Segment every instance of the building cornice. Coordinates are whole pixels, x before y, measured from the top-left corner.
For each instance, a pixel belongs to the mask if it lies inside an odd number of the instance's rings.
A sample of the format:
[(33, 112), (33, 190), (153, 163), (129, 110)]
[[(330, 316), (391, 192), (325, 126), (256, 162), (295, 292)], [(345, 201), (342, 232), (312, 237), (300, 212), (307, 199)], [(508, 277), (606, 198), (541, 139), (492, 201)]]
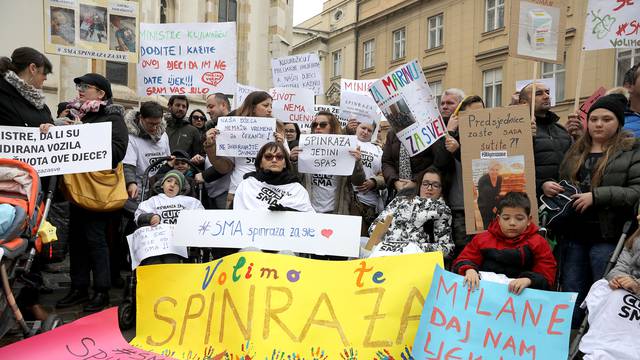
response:
[(490, 59), (496, 57), (507, 55), (508, 55), (508, 46), (504, 46), (499, 48), (489, 50), (481, 53), (476, 54), (475, 57), (476, 61), (480, 61)]

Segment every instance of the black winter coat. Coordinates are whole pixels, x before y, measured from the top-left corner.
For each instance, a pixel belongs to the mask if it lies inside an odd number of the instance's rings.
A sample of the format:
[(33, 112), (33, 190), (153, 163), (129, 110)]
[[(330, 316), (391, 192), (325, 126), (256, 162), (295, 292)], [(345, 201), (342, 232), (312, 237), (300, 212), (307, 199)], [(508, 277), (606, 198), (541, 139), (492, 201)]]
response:
[[(636, 204), (640, 198), (640, 144), (637, 139), (634, 145), (613, 155), (608, 162), (600, 185), (592, 189), (593, 199), (593, 208), (596, 210), (601, 232), (601, 239), (610, 243), (616, 243), (621, 235), (623, 226), (626, 221), (634, 218)], [(561, 169), (560, 179), (569, 180), (568, 168)]]
[(537, 130), (534, 139), (534, 153), (536, 186), (536, 194), (538, 199), (542, 193), (541, 186), (546, 180), (557, 179), (559, 175), (560, 165), (572, 143), (572, 140), (565, 128), (558, 124), (559, 117), (554, 112), (548, 111), (546, 118), (536, 117), (536, 124)]
[(38, 127), (42, 124), (47, 123), (53, 123), (50, 110), (45, 103), (43, 109), (38, 109), (21, 95), (13, 86), (4, 79), (4, 76), (0, 75), (0, 125), (7, 126)]
[(116, 168), (118, 164), (124, 159), (128, 143), (128, 131), (123, 118), (124, 112), (124, 108), (119, 105), (111, 104), (106, 106), (102, 106), (98, 112), (91, 112), (86, 114), (82, 119), (82, 123), (91, 123), (111, 122), (112, 128), (112, 168)]

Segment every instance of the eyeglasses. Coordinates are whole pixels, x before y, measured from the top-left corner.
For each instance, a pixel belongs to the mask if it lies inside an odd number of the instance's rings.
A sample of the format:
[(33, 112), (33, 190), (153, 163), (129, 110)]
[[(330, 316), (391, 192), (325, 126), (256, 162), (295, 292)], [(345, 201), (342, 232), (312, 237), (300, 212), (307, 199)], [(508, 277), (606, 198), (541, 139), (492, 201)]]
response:
[(192, 117), (193, 120), (200, 121), (204, 121), (206, 118), (204, 116), (194, 115)]
[(438, 182), (435, 182), (423, 181), (422, 184), (425, 188), (440, 189), (442, 185)]
[(76, 84), (76, 90), (84, 92), (91, 88), (95, 89), (99, 89), (96, 86), (84, 83), (79, 83), (81, 84)]
[(311, 128), (313, 129), (317, 127), (321, 128), (322, 129), (326, 128), (329, 124), (328, 122), (315, 122), (315, 121), (311, 123)]
[(281, 154), (275, 154), (277, 155), (270, 154), (266, 154), (262, 157), (267, 161), (271, 161), (275, 158), (276, 161), (280, 161), (284, 160), (284, 156)]
[(296, 133), (296, 130), (294, 129), (285, 129), (285, 133)]

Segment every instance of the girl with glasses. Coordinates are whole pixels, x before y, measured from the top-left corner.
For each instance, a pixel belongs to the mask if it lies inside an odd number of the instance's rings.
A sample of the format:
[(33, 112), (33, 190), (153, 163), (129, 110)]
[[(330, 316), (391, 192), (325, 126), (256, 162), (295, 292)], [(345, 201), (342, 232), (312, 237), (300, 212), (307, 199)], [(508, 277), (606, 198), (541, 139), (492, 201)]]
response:
[(433, 167), (429, 167), (416, 177), (417, 188), (414, 186), (399, 192), (397, 197), (380, 213), (369, 229), (369, 234), (372, 234), (375, 227), (389, 216), (392, 216), (391, 222), (381, 241), (372, 251), (372, 256), (392, 255), (420, 251), (424, 252), (441, 251), (446, 259), (453, 254), (454, 245), (451, 239), (451, 211), (442, 197), (442, 177), (440, 171)]

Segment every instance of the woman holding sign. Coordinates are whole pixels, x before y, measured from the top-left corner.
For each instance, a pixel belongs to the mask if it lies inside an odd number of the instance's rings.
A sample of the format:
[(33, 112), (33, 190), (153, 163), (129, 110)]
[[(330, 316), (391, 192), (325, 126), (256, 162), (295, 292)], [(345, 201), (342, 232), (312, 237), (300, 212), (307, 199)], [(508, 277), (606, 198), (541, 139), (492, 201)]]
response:
[(299, 182), (299, 178), (291, 172), (291, 164), (287, 150), (282, 143), (269, 142), (260, 149), (256, 157), (255, 171), (245, 174), (244, 179), (236, 189), (233, 208), (248, 210), (262, 209), (309, 212), (315, 212), (311, 205), (307, 191)]
[[(617, 94), (603, 96), (593, 104), (588, 113), (587, 131), (578, 141), (571, 146), (560, 167), (560, 179), (569, 181), (579, 187), (582, 193), (573, 195), (572, 206), (575, 214), (562, 228), (567, 229), (561, 276), (563, 291), (578, 292), (577, 304), (582, 303), (591, 285), (603, 276), (607, 262), (623, 230), (624, 223), (630, 219), (636, 208), (636, 204), (640, 197), (640, 145), (631, 134), (622, 129), (624, 122), (625, 97)], [(544, 194), (551, 197), (556, 196), (564, 188), (555, 181), (547, 181), (541, 186)], [(574, 328), (580, 324), (582, 313), (576, 306), (572, 324)]]

